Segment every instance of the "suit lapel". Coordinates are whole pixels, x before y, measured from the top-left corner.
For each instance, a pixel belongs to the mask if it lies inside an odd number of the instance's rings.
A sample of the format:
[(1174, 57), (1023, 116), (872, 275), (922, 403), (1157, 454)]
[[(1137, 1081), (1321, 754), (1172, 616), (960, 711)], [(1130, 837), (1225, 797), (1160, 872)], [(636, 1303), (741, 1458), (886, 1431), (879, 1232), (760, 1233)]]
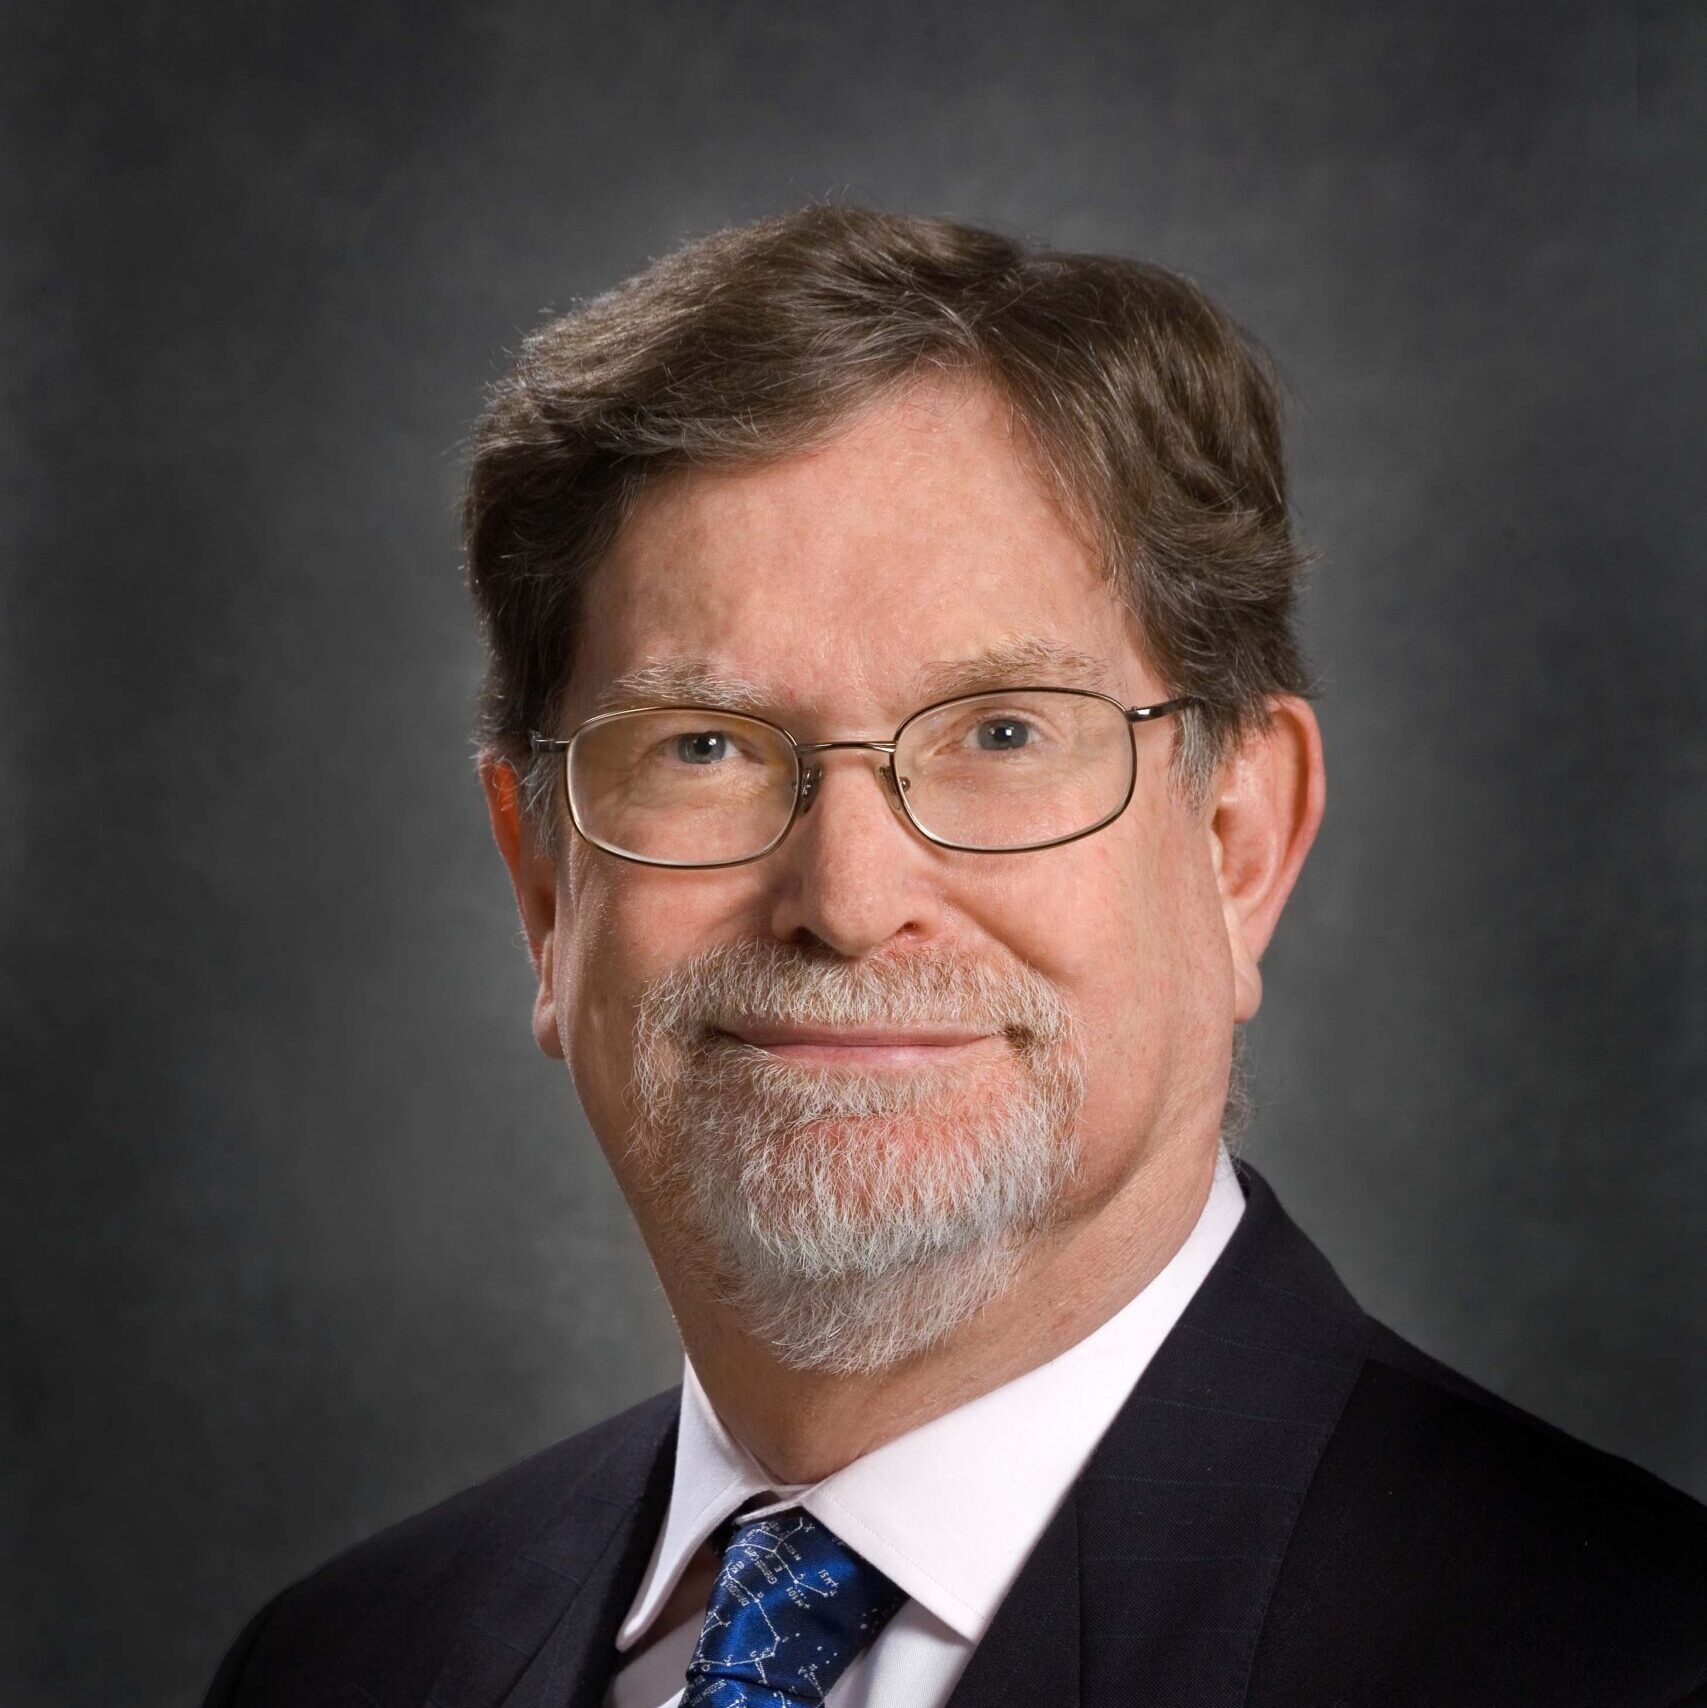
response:
[(673, 1466), (676, 1395), (661, 1396), (628, 1436), (579, 1478), (560, 1504), (510, 1562), (476, 1612), (466, 1619), (427, 1700), (427, 1708), (530, 1708), (598, 1708), (613, 1662), (615, 1633), (633, 1597), (664, 1514)]
[(946, 1708), (1080, 1708), (1081, 1601), (1080, 1539), (1077, 1503), (1069, 1497), (1046, 1529), (981, 1642), (976, 1646)]
[(985, 1708), (1043, 1700), (1101, 1708), (1140, 1701), (1155, 1708), (1237, 1708), (1243, 1703), (1263, 1618), (1304, 1494), (1361, 1366), (1371, 1326), (1321, 1255), (1290, 1221), (1259, 1174), (1240, 1163), (1248, 1205), (1232, 1240), (1122, 1408), (998, 1612), (951, 1699), (951, 1708)]

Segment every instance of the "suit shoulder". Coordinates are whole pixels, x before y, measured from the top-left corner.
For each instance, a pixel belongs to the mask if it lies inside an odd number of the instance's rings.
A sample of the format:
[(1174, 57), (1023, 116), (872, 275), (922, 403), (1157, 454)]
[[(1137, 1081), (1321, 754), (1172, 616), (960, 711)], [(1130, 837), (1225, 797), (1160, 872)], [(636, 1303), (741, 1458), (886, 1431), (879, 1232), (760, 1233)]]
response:
[[(505, 1468), (474, 1485), (371, 1536), (325, 1563), (292, 1590), (372, 1579), (389, 1582), (403, 1575), (430, 1577), (473, 1552), (483, 1554), (514, 1550), (539, 1524), (547, 1508), (605, 1478), (613, 1460), (637, 1439), (660, 1439), (675, 1418), (680, 1390), (669, 1390)], [(612, 1485), (611, 1498), (628, 1498), (634, 1489)]]
[(422, 1675), (421, 1695), (429, 1687), (446, 1632), (458, 1614), (467, 1612), (500, 1565), (522, 1548), (549, 1518), (575, 1500), (614, 1504), (635, 1499), (640, 1478), (673, 1427), (680, 1390), (669, 1390), (523, 1460), (345, 1550), (275, 1596), (248, 1625), (228, 1654), (207, 1699), (208, 1705), (251, 1700), (248, 1688), (238, 1694), (239, 1675), (247, 1686), (258, 1672), (294, 1672), (298, 1654), (327, 1663), (342, 1648), (389, 1651), (402, 1673)]
[(1510, 1402), (1444, 1364), (1379, 1324), (1353, 1405), (1361, 1404), (1371, 1420), (1389, 1428), (1407, 1417), (1430, 1452), (1425, 1462), (1436, 1475), (1449, 1468), (1506, 1489), (1516, 1502), (1538, 1502), (1544, 1513), (1577, 1529), (1610, 1523), (1639, 1532), (1650, 1540), (1642, 1552), (1656, 1563), (1668, 1554), (1668, 1542), (1683, 1542), (1685, 1559), (1698, 1572), (1707, 1571), (1707, 1506), (1630, 1461), (1595, 1447)]
[(1308, 1679), (1356, 1654), (1357, 1686), (1346, 1701), (1403, 1699), (1420, 1701), (1546, 1701), (1555, 1708), (1673, 1703), (1707, 1676), (1707, 1508), (1627, 1460), (1594, 1448), (1498, 1397), (1378, 1326), (1365, 1363), (1323, 1455), (1284, 1560), (1265, 1631), (1265, 1676)]

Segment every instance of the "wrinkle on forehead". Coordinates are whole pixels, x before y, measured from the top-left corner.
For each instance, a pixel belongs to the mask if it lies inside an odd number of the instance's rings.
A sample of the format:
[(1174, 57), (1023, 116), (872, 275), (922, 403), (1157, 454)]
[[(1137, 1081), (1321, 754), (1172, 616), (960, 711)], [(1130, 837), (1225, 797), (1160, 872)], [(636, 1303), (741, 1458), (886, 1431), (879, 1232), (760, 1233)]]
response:
[(1018, 686), (1086, 687), (1124, 697), (1140, 686), (1123, 602), (1030, 466), (1003, 399), (982, 387), (936, 385), (882, 403), (823, 446), (774, 463), (737, 470), (680, 471), (646, 494), (591, 580), (570, 695), (577, 716), (641, 704), (700, 704), (762, 715), (831, 695), (903, 713), (959, 693)]

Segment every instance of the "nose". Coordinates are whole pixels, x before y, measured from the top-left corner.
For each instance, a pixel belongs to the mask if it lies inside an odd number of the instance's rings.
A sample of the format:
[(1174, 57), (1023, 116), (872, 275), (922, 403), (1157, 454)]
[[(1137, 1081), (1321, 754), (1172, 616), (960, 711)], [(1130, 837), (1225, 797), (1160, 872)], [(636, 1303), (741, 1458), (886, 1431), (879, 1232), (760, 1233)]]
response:
[[(893, 810), (905, 820), (907, 816), (902, 802), (901, 791), (906, 785), (904, 778), (898, 786), (893, 763), (893, 743), (849, 741), (817, 743), (804, 748), (801, 752), (819, 754), (841, 749), (871, 751), (887, 755), (886, 762), (876, 768), (876, 775)], [(824, 768), (821, 761), (804, 767), (801, 791), (803, 816), (811, 811), (822, 783)]]
[(890, 942), (929, 935), (931, 906), (925, 880), (930, 848), (907, 823), (887, 760), (878, 754), (825, 753), (810, 766), (803, 781), (803, 807), (788, 837), (770, 857), (774, 885), (770, 927), (779, 941), (815, 938), (846, 958), (859, 958)]

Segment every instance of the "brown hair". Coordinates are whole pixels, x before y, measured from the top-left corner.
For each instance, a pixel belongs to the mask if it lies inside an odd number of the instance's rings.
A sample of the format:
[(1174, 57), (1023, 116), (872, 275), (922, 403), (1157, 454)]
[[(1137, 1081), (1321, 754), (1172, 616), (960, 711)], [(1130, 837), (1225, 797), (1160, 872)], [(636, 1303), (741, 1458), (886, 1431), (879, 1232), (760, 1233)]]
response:
[(469, 573), (491, 651), (480, 711), (483, 745), (527, 769), (529, 731), (549, 729), (573, 662), (586, 583), (649, 477), (668, 469), (762, 463), (822, 443), (853, 411), (931, 371), (978, 379), (1006, 398), (1042, 477), (1130, 604), (1169, 693), (1199, 697), (1176, 753), (1176, 775), (1200, 789), (1241, 734), (1265, 721), (1267, 695), (1309, 691), (1292, 624), (1302, 558), (1291, 539), (1277, 392), (1264, 352), (1186, 280), (1159, 267), (1121, 258), (1033, 249), (984, 228), (844, 206), (815, 206), (698, 240), (531, 335), (476, 426), (464, 518)]

